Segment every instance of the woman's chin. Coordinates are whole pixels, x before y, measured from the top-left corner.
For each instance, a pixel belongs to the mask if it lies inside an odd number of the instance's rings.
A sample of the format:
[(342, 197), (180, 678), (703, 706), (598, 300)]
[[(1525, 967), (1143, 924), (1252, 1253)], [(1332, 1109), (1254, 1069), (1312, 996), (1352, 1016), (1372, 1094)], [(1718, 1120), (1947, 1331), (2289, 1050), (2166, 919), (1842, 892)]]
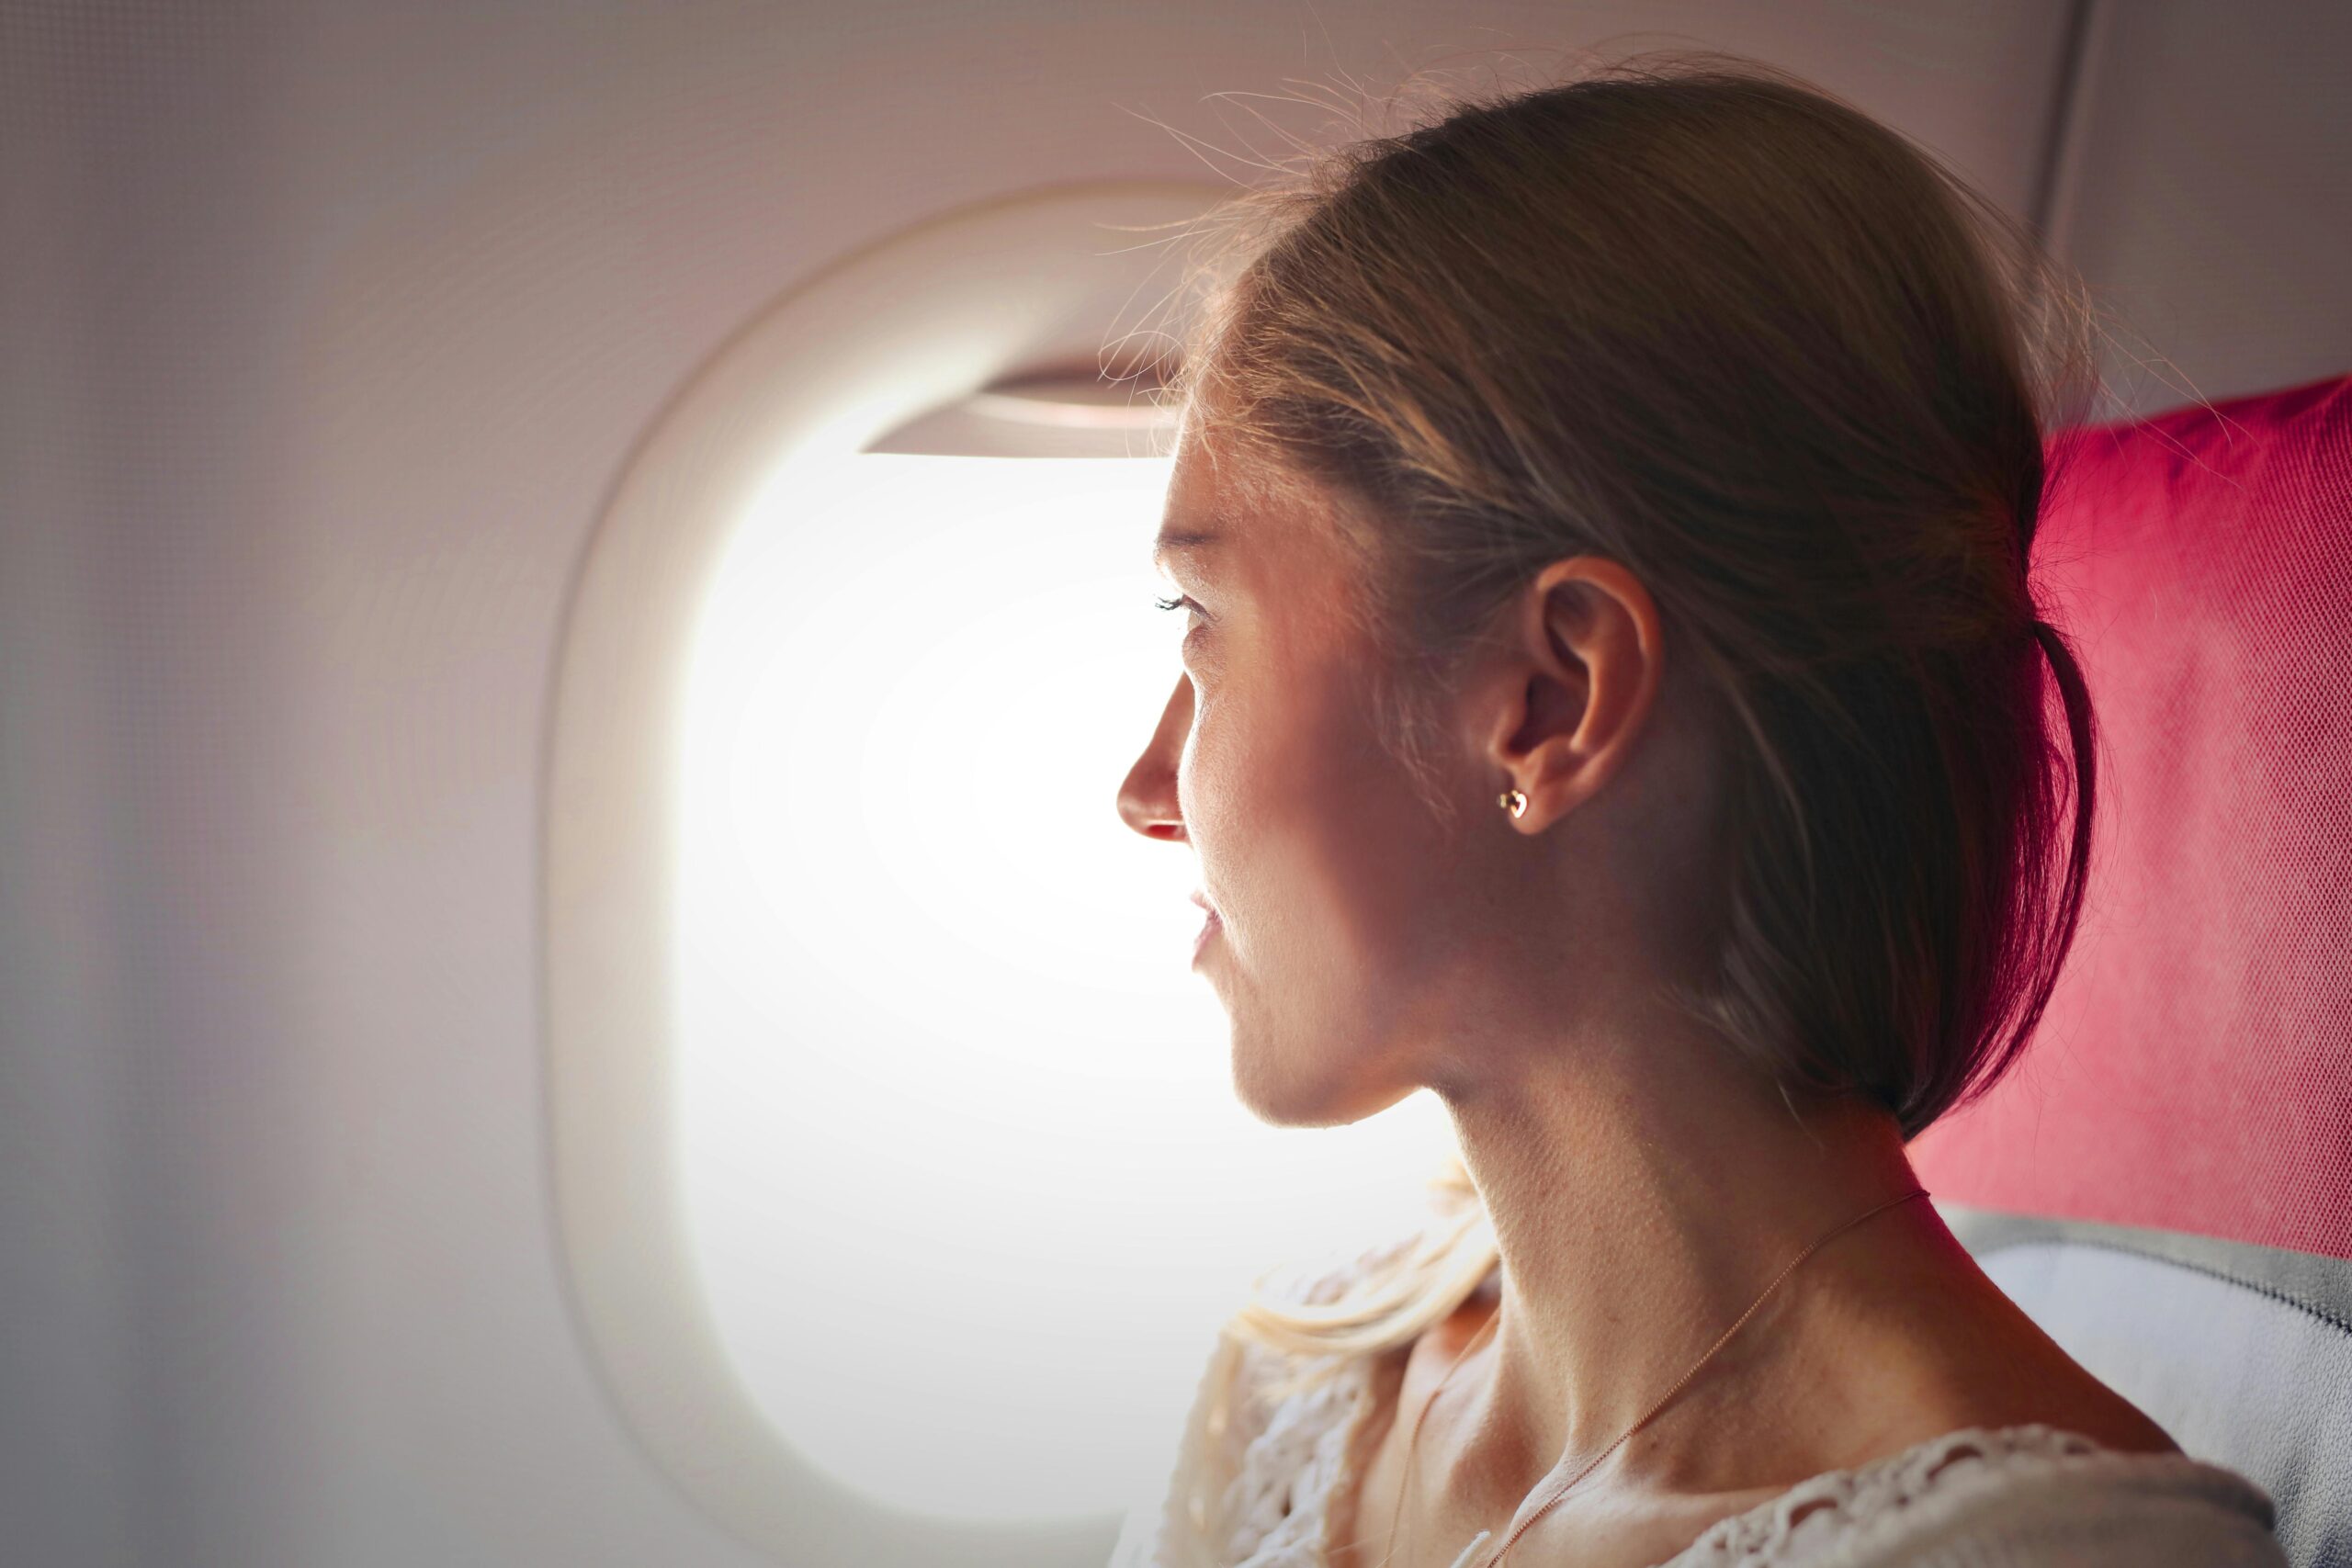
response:
[(1360, 1064), (1268, 1061), (1266, 1053), (1257, 1051), (1236, 1031), (1233, 1062), (1233, 1082), (1237, 1100), (1257, 1119), (1272, 1126), (1307, 1128), (1340, 1126), (1363, 1120), (1405, 1098), (1411, 1086), (1400, 1086), (1390, 1092), (1367, 1082)]

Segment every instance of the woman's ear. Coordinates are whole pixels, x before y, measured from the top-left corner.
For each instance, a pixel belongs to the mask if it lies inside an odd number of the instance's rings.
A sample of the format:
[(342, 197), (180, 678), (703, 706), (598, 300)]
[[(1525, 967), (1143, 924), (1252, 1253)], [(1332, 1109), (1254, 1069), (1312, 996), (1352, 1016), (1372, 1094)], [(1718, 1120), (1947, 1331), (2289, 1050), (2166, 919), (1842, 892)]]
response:
[(1625, 761), (1651, 709), (1662, 673), (1659, 616), (1649, 592), (1629, 570), (1607, 558), (1579, 555), (1547, 565), (1507, 612), (1497, 682), (1500, 704), (1490, 713), (1487, 756), (1495, 768), (1498, 791), (1515, 787), (1527, 797), (1526, 810), (1512, 820), (1523, 832), (1539, 832), (1593, 796)]

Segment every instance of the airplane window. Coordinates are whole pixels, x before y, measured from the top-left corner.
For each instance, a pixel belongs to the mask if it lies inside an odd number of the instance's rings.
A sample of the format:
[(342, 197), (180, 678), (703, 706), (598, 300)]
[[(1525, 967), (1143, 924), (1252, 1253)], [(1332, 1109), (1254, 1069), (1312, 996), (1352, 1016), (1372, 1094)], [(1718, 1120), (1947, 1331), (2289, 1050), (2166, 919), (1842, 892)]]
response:
[(1175, 678), (1176, 621), (1148, 603), (1165, 589), (1146, 560), (1170, 466), (1167, 458), (950, 457), (867, 451), (793, 468), (754, 504), (716, 573), (692, 645), (677, 796), (675, 1116), (687, 1238), (719, 1340), (762, 1414), (811, 1464), (880, 1504), (952, 1518), (1003, 1520), (1102, 1514), (1131, 1501), (1182, 1423), (1216, 1329), (1261, 1271), (1336, 1236), (1392, 1235), (1445, 1146), (1442, 1112), (1427, 1095), (1356, 1126), (1308, 1133), (1266, 1129), (1234, 1101), (1223, 1012), (1187, 961), (1198, 917), (1190, 852), (1128, 831), (1113, 802)]

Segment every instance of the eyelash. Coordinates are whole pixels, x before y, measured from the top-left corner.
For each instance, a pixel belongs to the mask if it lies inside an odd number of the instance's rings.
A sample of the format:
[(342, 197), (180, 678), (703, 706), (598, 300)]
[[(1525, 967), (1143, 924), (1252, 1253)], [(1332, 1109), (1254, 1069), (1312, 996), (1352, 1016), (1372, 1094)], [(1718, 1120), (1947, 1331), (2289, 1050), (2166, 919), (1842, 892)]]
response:
[(1196, 612), (1206, 615), (1195, 602), (1191, 600), (1188, 595), (1180, 595), (1172, 599), (1155, 598), (1153, 602), (1156, 607), (1164, 611), (1174, 611), (1189, 605)]

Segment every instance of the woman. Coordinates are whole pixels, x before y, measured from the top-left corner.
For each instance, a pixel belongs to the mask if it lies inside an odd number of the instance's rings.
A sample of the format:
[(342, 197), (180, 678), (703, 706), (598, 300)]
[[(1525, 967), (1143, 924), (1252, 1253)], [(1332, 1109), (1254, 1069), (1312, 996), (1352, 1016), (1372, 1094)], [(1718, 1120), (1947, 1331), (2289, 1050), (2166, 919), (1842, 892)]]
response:
[(1167, 1497), (1148, 1499), (1120, 1540), (1119, 1564), (1419, 1568), (1729, 1562), (2279, 1562), (2268, 1497), (2240, 1475), (2186, 1458), (2159, 1426), (2064, 1355), (1978, 1269), (1919, 1191), (1904, 1144), (2000, 1077), (2031, 1032), (2076, 928), (2095, 794), (2092, 707), (2066, 640), (2039, 615), (2026, 578), (2059, 390), (2081, 383), (2084, 319), (2018, 231), (1917, 149), (1851, 108), (1759, 66), (1715, 59), (1621, 67), (1351, 146), (1233, 209), (1270, 221), (1234, 251), (1185, 360), (1182, 425), (1158, 557), (1188, 618), (1182, 677), (1119, 801), (1136, 831), (1192, 845), (1212, 919), (1194, 958), (1229, 1011), (1237, 1090), (1269, 1122), (1322, 1126), (1366, 1117), (1426, 1086), (1451, 1110), (1465, 1174), (1453, 1215), (1235, 1318), (1206, 1375)]

